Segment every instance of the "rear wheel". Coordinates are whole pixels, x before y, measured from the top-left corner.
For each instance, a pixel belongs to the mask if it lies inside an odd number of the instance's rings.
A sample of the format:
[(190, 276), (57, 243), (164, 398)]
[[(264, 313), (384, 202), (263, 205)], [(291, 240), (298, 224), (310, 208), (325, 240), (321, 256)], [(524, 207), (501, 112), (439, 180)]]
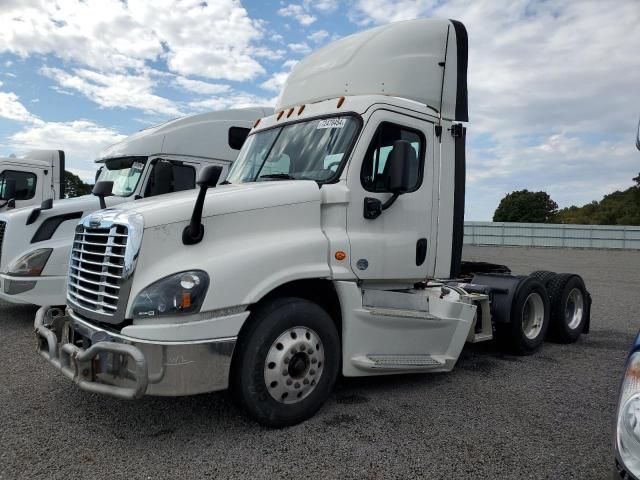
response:
[(550, 305), (548, 294), (543, 284), (537, 278), (527, 277), (518, 287), (511, 309), (510, 323), (496, 323), (496, 336), (501, 345), (506, 351), (519, 355), (528, 355), (537, 351), (543, 343), (549, 325)]
[(231, 380), (232, 393), (258, 422), (271, 427), (282, 427), (296, 424), (313, 416), (326, 400), (332, 389), (338, 373), (340, 361), (340, 342), (335, 324), (326, 311), (316, 304), (300, 298), (282, 298), (270, 302), (260, 307), (252, 314), (248, 328), (244, 331), (236, 348)]
[(585, 285), (580, 276), (573, 274), (559, 274), (547, 285), (551, 302), (551, 321), (549, 335), (550, 339), (562, 343), (573, 343), (579, 338), (585, 327), (588, 309), (588, 298)]
[(541, 270), (543, 271), (535, 271), (530, 274), (530, 276), (537, 279), (542, 282), (545, 287), (546, 287), (551, 280), (556, 277), (556, 273), (555, 272), (547, 271)]

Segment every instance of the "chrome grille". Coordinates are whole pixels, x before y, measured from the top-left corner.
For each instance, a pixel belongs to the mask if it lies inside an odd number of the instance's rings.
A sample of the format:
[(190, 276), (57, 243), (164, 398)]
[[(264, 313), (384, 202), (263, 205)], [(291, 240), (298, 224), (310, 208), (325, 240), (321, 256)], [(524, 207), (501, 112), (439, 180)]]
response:
[(121, 288), (127, 274), (126, 270), (125, 255), (128, 239), (128, 226), (117, 224), (111, 224), (107, 226), (92, 227), (81, 223), (77, 228), (73, 244), (70, 261), (67, 296), (70, 303), (85, 309), (104, 315), (113, 316), (118, 310)]
[(4, 238), (5, 230), (6, 226), (6, 222), (4, 221), (0, 221), (0, 259), (1, 261), (2, 250)]

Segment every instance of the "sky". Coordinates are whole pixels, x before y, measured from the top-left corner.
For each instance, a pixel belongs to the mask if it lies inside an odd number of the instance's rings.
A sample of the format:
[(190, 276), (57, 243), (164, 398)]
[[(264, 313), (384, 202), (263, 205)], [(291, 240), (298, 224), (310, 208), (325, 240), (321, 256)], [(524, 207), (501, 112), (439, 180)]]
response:
[(384, 23), (420, 17), (444, 17), (463, 21), (469, 33), (469, 103), (466, 220), (490, 220), (501, 198), (511, 190), (546, 190), (561, 207), (585, 204), (615, 190), (629, 187), (640, 170), (640, 154), (633, 145), (640, 111), (640, 0), (313, 0), (152, 0), (0, 0), (0, 155), (23, 154), (33, 148), (64, 149), (69, 169), (87, 180), (93, 179), (93, 161), (102, 149), (145, 127), (179, 116), (235, 107), (273, 105), (290, 69), (307, 54), (333, 40)]

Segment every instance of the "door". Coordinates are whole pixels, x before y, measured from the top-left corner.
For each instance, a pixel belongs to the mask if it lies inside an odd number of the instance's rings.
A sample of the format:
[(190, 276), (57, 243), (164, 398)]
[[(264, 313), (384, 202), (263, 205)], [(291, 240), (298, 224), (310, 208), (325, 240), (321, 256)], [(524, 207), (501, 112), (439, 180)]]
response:
[(16, 208), (33, 205), (40, 205), (42, 198), (42, 187), (41, 171), (37, 169), (14, 169), (8, 168), (0, 172), (0, 206), (5, 206), (7, 201), (14, 199)]
[[(350, 198), (347, 215), (347, 230), (351, 247), (350, 256), (351, 266), (357, 277), (363, 280), (379, 280), (387, 282), (421, 280), (434, 273), (433, 255), (429, 255), (429, 249), (436, 244), (430, 230), (433, 196), (433, 123), (385, 110), (378, 110), (371, 115), (353, 156), (354, 161), (350, 164), (347, 176)], [(393, 196), (386, 187), (388, 171), (388, 162), (394, 159), (393, 146), (398, 139), (410, 142), (416, 156), (409, 161), (413, 165), (411, 179), (412, 188), (406, 193), (399, 196), (393, 204), (374, 219), (366, 219), (363, 214), (365, 198), (377, 198), (384, 204)]]

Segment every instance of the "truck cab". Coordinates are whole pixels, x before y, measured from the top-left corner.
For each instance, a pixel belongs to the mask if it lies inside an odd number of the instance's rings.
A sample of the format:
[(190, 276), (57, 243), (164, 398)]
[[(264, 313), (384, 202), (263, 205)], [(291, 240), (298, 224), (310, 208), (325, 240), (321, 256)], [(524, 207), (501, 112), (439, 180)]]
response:
[[(197, 176), (203, 167), (210, 165), (220, 166), (224, 175), (235, 158), (255, 119), (267, 114), (269, 109), (252, 108), (215, 112), (185, 117), (143, 130), (104, 150), (95, 162), (98, 168), (96, 182), (113, 182), (112, 194), (104, 199), (106, 206), (113, 207), (119, 204), (147, 199), (155, 200), (166, 193), (195, 189)], [(0, 228), (4, 229), (0, 242), (0, 298), (12, 303), (43, 305), (64, 305), (70, 253), (76, 225), (79, 219), (101, 208), (99, 199), (91, 194), (29, 208), (16, 209), (0, 215)]]
[[(211, 166), (199, 177), (199, 192), (174, 193), (157, 200), (121, 205), (84, 218), (76, 229), (74, 251), (90, 238), (95, 248), (71, 259), (66, 313), (42, 307), (35, 318), (40, 354), (83, 389), (132, 400), (145, 395), (187, 395), (230, 388), (236, 399), (261, 424), (279, 427), (297, 423), (314, 414), (326, 400), (339, 373), (349, 377), (452, 370), (466, 342), (497, 340), (516, 354), (530, 354), (539, 349), (552, 323), (565, 341), (573, 341), (587, 329), (589, 297), (580, 277), (548, 275), (548, 279), (492, 273), (465, 274), (461, 260), (464, 207), (465, 144), (467, 113), (467, 33), (460, 21), (420, 19), (387, 25), (343, 38), (321, 49), (297, 64), (280, 94), (275, 113), (257, 121), (224, 183), (216, 186), (220, 171)], [(549, 280), (574, 297), (551, 300), (544, 284)], [(576, 322), (567, 328), (565, 313)]]
[(64, 198), (64, 185), (65, 155), (62, 150), (33, 150), (23, 157), (18, 158), (12, 157), (0, 158), (0, 212), (32, 205), (40, 205), (43, 201)]

